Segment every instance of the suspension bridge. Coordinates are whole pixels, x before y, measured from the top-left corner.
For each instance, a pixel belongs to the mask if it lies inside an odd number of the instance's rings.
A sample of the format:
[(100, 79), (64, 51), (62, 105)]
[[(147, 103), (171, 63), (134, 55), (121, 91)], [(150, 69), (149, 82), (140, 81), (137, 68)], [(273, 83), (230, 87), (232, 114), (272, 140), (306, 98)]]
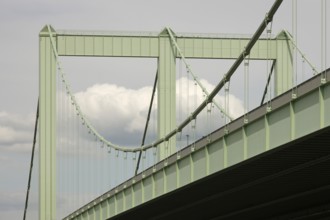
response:
[[(40, 87), (38, 111), (39, 185), (39, 219), (169, 219), (269, 219), (277, 217), (327, 216), (330, 211), (330, 183), (327, 179), (330, 153), (330, 71), (327, 67), (327, 2), (322, 0), (321, 54), (322, 66), (319, 70), (300, 49), (297, 43), (297, 1), (293, 0), (292, 33), (284, 30), (273, 36), (272, 29), (273, 17), (283, 1), (276, 0), (252, 36), (224, 36), (213, 34), (196, 34), (178, 33), (167, 26), (159, 33), (141, 32), (137, 33), (115, 32), (60, 31), (47, 24), (40, 32)], [(157, 60), (157, 68), (146, 120), (142, 143), (122, 145), (113, 142), (115, 131), (106, 131), (99, 128), (92, 116), (84, 113), (86, 106), (81, 105), (82, 99), (73, 90), (62, 62), (63, 57), (99, 57), (148, 58)], [(220, 76), (214, 87), (208, 85), (190, 63), (191, 59), (229, 59), (233, 61), (227, 71)], [(255, 62), (263, 62), (264, 86), (259, 92), (260, 104), (252, 107), (251, 96), (254, 78), (251, 66)], [(239, 74), (241, 94), (242, 112), (234, 114), (231, 91), (235, 83), (232, 78)]]

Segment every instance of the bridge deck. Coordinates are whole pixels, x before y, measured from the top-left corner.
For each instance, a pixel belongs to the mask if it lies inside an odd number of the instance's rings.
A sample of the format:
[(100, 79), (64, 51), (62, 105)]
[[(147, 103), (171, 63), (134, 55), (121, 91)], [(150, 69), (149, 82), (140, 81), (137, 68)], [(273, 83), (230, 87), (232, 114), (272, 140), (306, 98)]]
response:
[[(75, 212), (66, 219), (106, 219), (117, 215), (131, 209), (137, 210), (153, 203), (166, 201), (175, 192), (183, 192), (182, 196), (175, 196), (172, 202), (173, 204), (181, 198), (186, 196), (185, 191), (190, 192), (191, 196), (198, 196), (199, 190), (204, 196), (208, 195), (202, 188), (207, 191), (213, 188), (211, 183), (206, 184), (200, 189), (188, 190), (193, 186), (198, 185), (199, 181), (205, 181), (218, 175), (226, 175), (242, 163), (244, 164), (251, 160), (253, 161), (265, 153), (275, 152), (271, 149), (283, 149), (279, 146), (296, 146), (287, 149), (297, 149), (296, 141), (315, 132), (322, 131), (330, 126), (330, 77), (330, 70), (327, 70), (326, 75), (320, 74), (298, 86), (293, 90), (287, 92), (271, 101), (271, 112), (266, 104), (250, 112), (246, 115), (219, 129), (206, 137), (187, 147), (180, 152), (180, 158), (174, 155), (156, 165), (97, 198)], [(285, 167), (277, 172), (284, 172), (283, 177), (275, 178), (268, 189), (274, 191), (274, 196), (280, 193), (284, 186), (277, 188), (277, 184), (289, 184), (293, 181), (292, 177), (301, 178), (299, 169), (289, 176), (284, 173), (295, 167), (297, 163), (306, 164), (298, 157), (294, 158), (286, 157), (286, 153), (281, 153), (277, 162), (274, 155), (275, 163), (278, 167), (286, 161), (289, 167)], [(266, 164), (271, 161), (273, 157), (268, 157), (263, 164), (258, 165), (258, 160), (253, 163), (255, 167), (242, 172), (238, 177), (251, 181), (258, 178), (262, 168), (267, 168)], [(221, 203), (215, 200), (223, 212), (229, 214), (236, 210), (230, 210), (230, 203), (240, 205), (243, 210), (247, 205), (230, 196), (224, 196)], [(256, 193), (262, 187), (269, 187), (265, 182), (250, 186), (251, 190), (241, 191), (241, 198), (248, 198), (257, 208), (258, 200), (254, 201), (256, 195), (248, 193), (254, 189)], [(302, 169), (313, 179), (321, 178), (314, 170), (323, 169), (324, 163), (320, 161), (315, 165), (315, 169), (311, 171), (307, 168)], [(221, 184), (232, 185), (230, 180), (237, 178), (234, 174), (223, 177), (213, 187), (225, 189)], [(290, 154), (304, 155), (304, 151), (296, 151)], [(310, 143), (316, 142), (322, 136), (315, 136)], [(329, 146), (329, 139), (325, 141), (325, 146)], [(269, 198), (269, 202), (273, 202), (277, 199)], [(195, 201), (199, 201), (198, 197), (192, 197)], [(248, 124), (243, 120), (248, 118)], [(274, 164), (271, 170), (277, 168)], [(275, 173), (265, 175), (279, 175)], [(290, 194), (300, 193), (294, 191)], [(284, 199), (288, 195), (282, 195)], [(153, 212), (149, 208), (147, 212)], [(192, 212), (189, 208), (186, 212)], [(309, 177), (305, 177), (307, 182)], [(244, 165), (241, 169), (245, 170)]]
[(325, 177), (329, 176), (330, 159), (330, 126), (321, 130), (264, 153), (190, 184), (108, 219), (114, 220), (129, 219), (269, 219), (282, 216), (293, 218), (312, 216), (317, 217), (330, 216), (330, 179)]

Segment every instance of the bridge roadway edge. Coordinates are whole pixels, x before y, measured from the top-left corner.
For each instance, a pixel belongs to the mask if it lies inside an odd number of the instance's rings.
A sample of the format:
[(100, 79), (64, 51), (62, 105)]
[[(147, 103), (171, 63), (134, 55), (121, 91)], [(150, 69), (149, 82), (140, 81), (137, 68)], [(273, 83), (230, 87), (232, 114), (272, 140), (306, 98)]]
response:
[(320, 219), (320, 217), (330, 217), (330, 179), (325, 177), (329, 174), (330, 158), (329, 138), (330, 132), (330, 126), (322, 129), (246, 160), (173, 191), (163, 195), (108, 219), (109, 220), (140, 219), (213, 219), (223, 219), (227, 220), (246, 219)]
[[(318, 74), (309, 80), (296, 87), (296, 98), (292, 95), (293, 89), (271, 100), (271, 111), (267, 111), (267, 103), (251, 111), (245, 116), (248, 120), (247, 124), (244, 123), (244, 115), (231, 123), (217, 130), (205, 137), (188, 146), (178, 153), (160, 162), (156, 165), (121, 184), (117, 187), (107, 192), (79, 209), (64, 219), (106, 219), (119, 214), (142, 204), (179, 188), (211, 174), (222, 171), (245, 160), (314, 132), (330, 125), (330, 116), (325, 113), (330, 111), (330, 73), (329, 68), (326, 73), (325, 82), (321, 83), (322, 74)], [(277, 137), (272, 136), (277, 133)], [(176, 157), (180, 154), (180, 158)]]

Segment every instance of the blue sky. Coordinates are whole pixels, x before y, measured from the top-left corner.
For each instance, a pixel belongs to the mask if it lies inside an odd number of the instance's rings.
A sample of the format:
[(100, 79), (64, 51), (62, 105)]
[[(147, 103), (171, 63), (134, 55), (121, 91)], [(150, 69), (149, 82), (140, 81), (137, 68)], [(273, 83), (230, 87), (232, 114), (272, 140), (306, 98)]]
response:
[[(38, 33), (45, 24), (51, 24), (55, 29), (122, 31), (145, 31), (160, 32), (166, 25), (176, 32), (252, 34), (256, 29), (270, 7), (274, 1), (256, 0), (245, 1), (241, 0), (209, 0), (205, 1), (189, 0), (176, 1), (172, 0), (162, 1), (143, 0), (139, 1), (127, 0), (96, 1), (60, 0), (54, 1), (32, 0), (28, 1), (10, 0), (1, 0), (0, 5), (0, 144), (0, 219), (19, 219), (22, 215), (27, 183), (29, 163), (32, 144), (33, 130), (38, 94)], [(74, 74), (69, 77), (75, 93), (80, 94), (82, 105), (91, 106), (87, 101), (92, 87), (101, 98), (102, 91), (108, 89), (111, 83), (113, 89), (122, 89), (128, 102), (133, 98), (129, 94), (140, 94), (139, 99), (148, 101), (141, 104), (141, 110), (128, 112), (126, 116), (116, 115), (115, 120), (100, 112), (98, 118), (105, 118), (113, 123), (124, 123), (127, 129), (119, 130), (116, 139), (120, 144), (122, 140), (121, 135), (128, 134), (132, 135), (132, 143), (140, 140), (138, 135), (144, 125), (144, 115), (139, 113), (144, 112), (147, 107), (156, 67), (156, 61), (145, 61), (131, 60), (128, 66), (124, 60), (112, 60), (112, 75), (108, 73), (107, 67), (104, 60), (64, 59), (63, 58), (63, 67), (69, 72), (78, 72), (87, 76), (77, 78)], [(316, 66), (321, 70), (320, 53), (320, 1), (298, 0), (298, 45)], [(285, 0), (275, 17), (273, 25), (273, 35), (283, 29), (291, 30), (291, 1)], [(192, 61), (192, 67), (197, 73), (206, 69), (211, 73), (218, 73), (217, 63), (211, 62)], [(147, 74), (137, 80), (127, 80), (134, 68)], [(199, 78), (205, 78), (211, 87), (216, 84), (218, 78), (210, 74)], [(93, 108), (86, 108), (86, 115), (94, 115)], [(101, 129), (108, 130), (108, 127), (95, 119)]]

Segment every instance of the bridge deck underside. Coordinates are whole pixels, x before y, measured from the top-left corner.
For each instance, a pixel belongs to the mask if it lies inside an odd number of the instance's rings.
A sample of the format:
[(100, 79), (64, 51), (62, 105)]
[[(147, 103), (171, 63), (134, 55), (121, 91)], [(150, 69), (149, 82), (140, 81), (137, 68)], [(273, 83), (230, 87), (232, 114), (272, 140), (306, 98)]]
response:
[(330, 216), (330, 181), (329, 177), (330, 157), (330, 126), (242, 162), (166, 194), (108, 219), (114, 220), (127, 219), (288, 219), (298, 219), (310, 217), (317, 219)]

